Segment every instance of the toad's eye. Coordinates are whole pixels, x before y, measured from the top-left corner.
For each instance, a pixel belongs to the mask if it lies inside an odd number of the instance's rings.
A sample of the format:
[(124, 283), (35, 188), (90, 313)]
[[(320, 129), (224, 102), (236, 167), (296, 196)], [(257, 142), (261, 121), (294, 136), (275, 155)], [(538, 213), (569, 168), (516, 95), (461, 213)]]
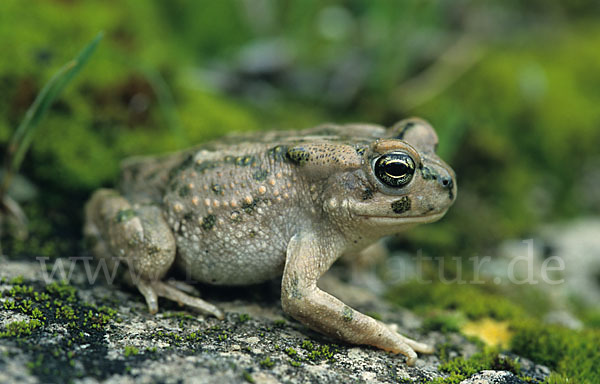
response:
[(412, 179), (415, 169), (415, 162), (409, 155), (403, 152), (393, 152), (380, 156), (375, 162), (373, 166), (376, 177), (383, 183), (389, 186), (398, 188), (407, 185)]

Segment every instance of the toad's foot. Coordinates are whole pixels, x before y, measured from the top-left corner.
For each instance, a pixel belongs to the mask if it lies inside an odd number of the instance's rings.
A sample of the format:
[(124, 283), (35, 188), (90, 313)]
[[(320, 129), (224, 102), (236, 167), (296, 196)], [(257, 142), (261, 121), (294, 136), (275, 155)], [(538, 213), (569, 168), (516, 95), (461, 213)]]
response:
[(407, 345), (417, 352), (427, 354), (432, 354), (436, 351), (434, 347), (427, 344), (416, 341), (410, 338), (404, 336), (399, 333), (399, 328), (397, 324), (393, 323), (386, 323), (387, 327), (393, 332), (397, 334), (403, 341)]
[(150, 281), (142, 279), (139, 279), (136, 285), (138, 289), (142, 294), (144, 296), (149, 309), (150, 313), (155, 314), (158, 310), (158, 297), (162, 297), (176, 302), (182, 306), (184, 305), (200, 311), (200, 312), (214, 316), (220, 320), (224, 320), (224, 315), (222, 311), (215, 306), (197, 297), (190, 296), (172, 285), (161, 281)]
[(407, 365), (412, 366), (416, 363), (417, 356), (415, 352), (426, 354), (431, 354), (435, 352), (434, 347), (414, 340), (404, 336), (399, 333), (394, 332), (397, 337), (401, 340), (404, 345), (409, 347), (412, 351), (412, 354), (410, 350), (400, 351), (401, 354), (406, 354), (407, 358)]

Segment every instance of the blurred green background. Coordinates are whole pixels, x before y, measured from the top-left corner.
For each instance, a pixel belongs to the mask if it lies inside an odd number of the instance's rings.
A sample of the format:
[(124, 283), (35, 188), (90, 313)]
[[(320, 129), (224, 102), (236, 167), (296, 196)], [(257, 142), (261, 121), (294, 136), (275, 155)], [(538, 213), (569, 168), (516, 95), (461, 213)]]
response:
[[(460, 198), (443, 221), (407, 232), (402, 239), (402, 246), (444, 256), (484, 254), (504, 240), (529, 237), (544, 224), (600, 214), (600, 2), (592, 0), (477, 1), (473, 0), (399, 1), (233, 0), (229, 1), (1, 0), (0, 9), (0, 153), (44, 83), (101, 30), (106, 35), (88, 65), (67, 88), (45, 117), (21, 171), (33, 188), (15, 188), (14, 197), (21, 201), (30, 219), (30, 238), (26, 241), (3, 240), (4, 250), (10, 257), (21, 254), (66, 255), (81, 251), (81, 210), (86, 199), (96, 187), (115, 185), (120, 160), (130, 155), (157, 153), (178, 149), (234, 131), (307, 128), (329, 120), (338, 123), (362, 121), (388, 125), (413, 114), (431, 121), (440, 136), (439, 154), (457, 171)], [(490, 302), (510, 305), (484, 295), (474, 300), (475, 290), (470, 286), (465, 293), (437, 292), (456, 309), (455, 297), (489, 308)], [(600, 323), (600, 313), (585, 325)], [(428, 292), (423, 302), (437, 294)]]
[(107, 35), (87, 67), (67, 89), (45, 119), (26, 162), (23, 173), (42, 191), (79, 203), (94, 188), (115, 183), (119, 160), (129, 155), (163, 152), (186, 146), (233, 131), (265, 129), (299, 129), (327, 121), (343, 122), (362, 121), (389, 124), (412, 114), (427, 118), (439, 131), (441, 156), (456, 169), (461, 196), (444, 221), (407, 234), (412, 241), (451, 254), (482, 251), (504, 238), (525, 235), (540, 223), (600, 212), (600, 107), (600, 7), (596, 1), (373, 1), (105, 1), (61, 0), (33, 1), (3, 0), (0, 6), (0, 144), (6, 142), (41, 87), (53, 73), (102, 29)]

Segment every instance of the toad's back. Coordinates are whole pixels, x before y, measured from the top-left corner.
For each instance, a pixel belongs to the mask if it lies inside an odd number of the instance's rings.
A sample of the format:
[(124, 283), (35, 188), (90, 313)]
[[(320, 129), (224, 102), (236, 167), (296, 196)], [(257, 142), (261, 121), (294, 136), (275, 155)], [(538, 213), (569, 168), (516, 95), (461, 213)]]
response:
[(296, 172), (293, 164), (286, 160), (287, 145), (283, 142), (279, 144), (268, 143), (248, 143), (208, 149), (195, 149), (160, 158), (133, 159), (124, 165), (122, 185), (123, 192), (132, 200), (143, 203), (147, 199), (162, 205), (164, 217), (172, 229), (177, 245), (177, 263), (192, 278), (206, 283), (235, 285), (261, 282), (281, 274), (284, 265), (286, 248), (290, 238), (303, 225), (309, 223), (310, 217), (317, 214), (311, 203), (310, 188)]

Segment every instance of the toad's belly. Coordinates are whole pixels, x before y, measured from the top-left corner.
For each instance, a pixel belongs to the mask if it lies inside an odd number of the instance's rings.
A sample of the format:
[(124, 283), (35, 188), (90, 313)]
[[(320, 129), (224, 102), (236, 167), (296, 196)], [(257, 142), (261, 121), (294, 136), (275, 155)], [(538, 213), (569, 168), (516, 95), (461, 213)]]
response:
[(178, 248), (176, 262), (178, 267), (189, 280), (218, 285), (245, 285), (259, 283), (272, 279), (282, 274), (285, 263), (287, 241), (247, 241), (247, 239), (228, 238), (223, 241), (203, 242), (195, 242), (185, 239), (178, 239)]

